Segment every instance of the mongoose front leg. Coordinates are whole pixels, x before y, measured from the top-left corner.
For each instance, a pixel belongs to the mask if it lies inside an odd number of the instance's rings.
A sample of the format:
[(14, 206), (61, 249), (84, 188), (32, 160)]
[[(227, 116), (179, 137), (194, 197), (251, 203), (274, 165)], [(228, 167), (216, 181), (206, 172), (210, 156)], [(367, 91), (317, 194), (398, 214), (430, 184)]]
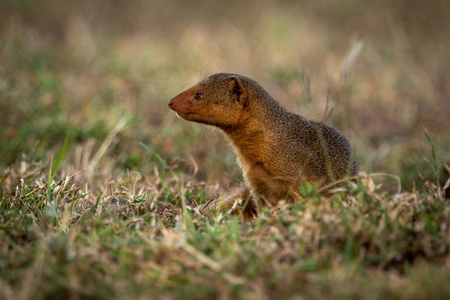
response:
[(211, 216), (211, 213), (218, 210), (221, 212), (226, 213), (228, 212), (232, 215), (237, 215), (242, 214), (245, 219), (249, 219), (257, 214), (257, 206), (254, 199), (252, 197), (248, 186), (242, 190), (228, 197), (221, 201), (220, 199), (215, 199), (201, 206), (200, 206), (199, 210), (206, 215)]

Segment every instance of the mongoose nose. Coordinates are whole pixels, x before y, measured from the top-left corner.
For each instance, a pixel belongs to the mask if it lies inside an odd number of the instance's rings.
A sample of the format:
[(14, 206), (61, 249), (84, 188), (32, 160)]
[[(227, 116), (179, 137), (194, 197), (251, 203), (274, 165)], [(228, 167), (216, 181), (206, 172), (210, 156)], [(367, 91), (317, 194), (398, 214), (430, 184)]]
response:
[(168, 107), (172, 109), (173, 109), (174, 105), (174, 102), (172, 98), (168, 103)]

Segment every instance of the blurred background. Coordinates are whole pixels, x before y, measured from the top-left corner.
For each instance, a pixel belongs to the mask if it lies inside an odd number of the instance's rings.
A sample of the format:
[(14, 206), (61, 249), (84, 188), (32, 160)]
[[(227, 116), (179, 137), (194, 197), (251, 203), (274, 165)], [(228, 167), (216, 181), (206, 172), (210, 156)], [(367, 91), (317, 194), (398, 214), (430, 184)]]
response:
[(440, 161), (449, 163), (450, 129), (450, 2), (446, 0), (421, 1), (417, 0), (343, 1), (237, 1), (175, 0), (135, 1), (2, 0), (0, 6), (0, 167), (4, 170), (25, 163), (49, 162), (61, 149), (66, 135), (70, 132), (67, 150), (60, 168), (66, 174), (75, 172), (89, 165), (94, 166), (89, 178), (110, 178), (133, 170), (150, 177), (163, 159), (172, 170), (195, 179), (234, 185), (242, 180), (233, 153), (219, 130), (178, 119), (167, 107), (167, 100), (213, 73), (222, 72), (238, 73), (255, 79), (287, 108), (308, 118), (322, 120), (328, 110), (327, 121), (342, 131), (351, 141), (363, 171), (392, 173), (401, 176), (403, 187), (408, 188), (435, 176), (431, 146), (424, 132), (427, 128)]

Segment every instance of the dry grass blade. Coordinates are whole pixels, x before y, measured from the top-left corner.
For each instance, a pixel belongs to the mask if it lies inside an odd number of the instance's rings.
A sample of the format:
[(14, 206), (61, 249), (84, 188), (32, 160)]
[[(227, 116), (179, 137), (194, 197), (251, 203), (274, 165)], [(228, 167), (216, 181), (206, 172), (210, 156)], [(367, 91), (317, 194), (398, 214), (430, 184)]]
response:
[(98, 163), (105, 153), (112, 142), (114, 138), (123, 128), (126, 124), (127, 122), (127, 118), (123, 116), (117, 123), (114, 127), (109, 133), (107, 137), (102, 144), (99, 149), (94, 156), (92, 160), (91, 160), (86, 168), (86, 171), (89, 177), (92, 178), (94, 170)]
[(372, 173), (370, 174), (362, 174), (355, 176), (354, 176), (333, 182), (319, 189), (319, 193), (328, 190), (333, 187), (345, 182), (349, 182), (356, 179), (361, 179), (370, 178), (369, 182), (373, 182), (370, 177), (389, 177), (394, 178), (397, 182), (397, 193), (401, 193), (401, 184), (400, 177), (396, 175), (392, 174), (384, 173)]

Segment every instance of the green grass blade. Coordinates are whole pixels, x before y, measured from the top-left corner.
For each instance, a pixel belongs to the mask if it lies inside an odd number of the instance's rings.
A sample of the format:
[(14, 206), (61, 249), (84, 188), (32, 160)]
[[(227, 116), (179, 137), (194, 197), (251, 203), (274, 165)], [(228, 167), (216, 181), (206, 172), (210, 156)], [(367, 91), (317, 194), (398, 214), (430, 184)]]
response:
[(155, 159), (162, 164), (165, 169), (167, 166), (167, 162), (158, 154), (149, 146), (146, 145), (141, 142), (140, 145), (149, 152), (150, 152)]
[(430, 145), (432, 154), (433, 162), (433, 167), (436, 179), (436, 181), (439, 185), (439, 161), (434, 144), (430, 135), (427, 129), (422, 125), (422, 127), (427, 138), (428, 142)]
[(64, 143), (61, 150), (58, 155), (55, 163), (53, 167), (52, 173), (55, 174), (57, 172), (62, 159), (66, 151), (67, 146), (70, 134), (70, 131), (68, 131), (65, 138)]

